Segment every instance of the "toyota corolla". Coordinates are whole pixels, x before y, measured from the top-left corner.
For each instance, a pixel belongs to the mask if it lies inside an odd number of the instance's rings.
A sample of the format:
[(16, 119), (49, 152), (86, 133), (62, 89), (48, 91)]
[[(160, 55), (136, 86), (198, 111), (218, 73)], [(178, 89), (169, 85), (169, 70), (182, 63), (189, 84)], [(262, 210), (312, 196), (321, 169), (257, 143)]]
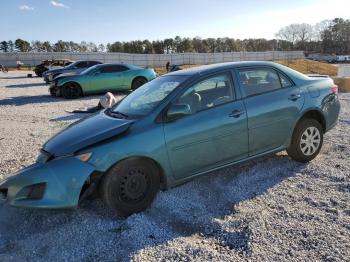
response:
[(44, 208), (68, 208), (75, 207), (91, 193), (98, 192), (107, 205), (120, 215), (124, 216), (145, 210), (149, 206), (159, 190), (173, 187), (200, 175), (237, 163), (259, 157), (263, 155), (286, 150), (291, 159), (301, 162), (311, 161), (319, 154), (323, 141), (323, 135), (336, 125), (340, 107), (337, 94), (337, 87), (330, 78), (319, 76), (310, 77), (278, 64), (267, 62), (239, 62), (211, 65), (178, 71), (159, 77), (141, 86), (110, 109), (104, 110), (73, 124), (53, 137), (44, 144), (36, 162), (0, 183), (1, 198), (12, 206)]

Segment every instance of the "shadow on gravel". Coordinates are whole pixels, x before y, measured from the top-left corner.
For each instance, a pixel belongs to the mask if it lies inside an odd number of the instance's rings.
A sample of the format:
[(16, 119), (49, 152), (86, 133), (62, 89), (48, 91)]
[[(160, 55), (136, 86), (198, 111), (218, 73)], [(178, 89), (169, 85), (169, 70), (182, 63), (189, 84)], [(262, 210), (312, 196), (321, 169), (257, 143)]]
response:
[(26, 84), (22, 84), (8, 85), (4, 87), (9, 88), (27, 88), (34, 87), (43, 86), (41, 87), (46, 88), (49, 86), (44, 83), (28, 83)]
[(26, 76), (9, 76), (5, 77), (0, 77), (0, 79), (23, 79), (28, 77)]
[(79, 120), (83, 118), (91, 115), (93, 113), (75, 113), (73, 114), (72, 114), (51, 119), (48, 121), (53, 122), (57, 122), (68, 121)]
[(30, 104), (43, 103), (56, 102), (60, 102), (64, 101), (64, 99), (56, 98), (54, 98), (48, 95), (39, 95), (37, 96), (21, 96), (11, 97), (4, 99), (0, 100), (0, 105), (13, 105), (20, 106)]
[[(68, 102), (72, 100), (63, 99), (65, 98), (52, 97), (49, 95), (38, 95), (36, 96), (21, 96), (11, 97), (4, 99), (0, 100), (0, 106), (3, 105), (13, 105), (20, 106), (29, 104), (46, 103), (50, 103), (63, 102), (67, 101)], [(74, 100), (75, 101), (82, 101), (94, 99), (99, 98), (95, 96), (87, 96)]]
[[(239, 216), (240, 210), (240, 203), (258, 197), (283, 181), (298, 174), (306, 166), (292, 161), (284, 153), (261, 158), (257, 160), (234, 166), (217, 171), (165, 192), (160, 192), (151, 207), (142, 213), (132, 215), (125, 220), (117, 219), (104, 205), (101, 200), (85, 201), (82, 207), (77, 210), (69, 211), (52, 211), (17, 209), (6, 207), (0, 207), (0, 258), (24, 258), (29, 260), (38, 258), (47, 259), (59, 259), (61, 253), (65, 255), (65, 259), (69, 260), (73, 259), (86, 261), (97, 260), (129, 261), (132, 256), (148, 248), (162, 248), (176, 239), (189, 239), (190, 243), (208, 243), (219, 252), (229, 253), (249, 254), (252, 237), (249, 217)], [(76, 250), (81, 250), (77, 255)]]

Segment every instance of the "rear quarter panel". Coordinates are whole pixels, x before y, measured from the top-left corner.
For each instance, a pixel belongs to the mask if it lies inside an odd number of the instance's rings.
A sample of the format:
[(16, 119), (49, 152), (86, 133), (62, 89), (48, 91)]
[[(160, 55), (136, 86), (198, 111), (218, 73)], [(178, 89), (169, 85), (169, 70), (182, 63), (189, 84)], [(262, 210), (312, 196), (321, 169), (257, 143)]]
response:
[(319, 111), (323, 116), (325, 120), (326, 126), (326, 131), (332, 128), (337, 122), (340, 110), (340, 103), (337, 96), (331, 92), (331, 88), (333, 85), (332, 79), (325, 79), (323, 80), (313, 80), (305, 81), (303, 86), (301, 86), (301, 90), (305, 97), (305, 102), (301, 112), (299, 120), (303, 115), (309, 111), (314, 110)]

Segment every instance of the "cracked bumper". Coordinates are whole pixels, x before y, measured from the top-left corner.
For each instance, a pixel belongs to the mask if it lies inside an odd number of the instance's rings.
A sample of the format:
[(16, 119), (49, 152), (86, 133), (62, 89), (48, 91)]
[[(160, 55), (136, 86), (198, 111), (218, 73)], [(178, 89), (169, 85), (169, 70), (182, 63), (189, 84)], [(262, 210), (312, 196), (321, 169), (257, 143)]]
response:
[[(14, 175), (0, 182), (0, 198), (1, 202), (5, 202), (12, 206), (21, 207), (56, 209), (61, 208), (72, 208), (78, 205), (81, 190), (85, 182), (94, 171), (94, 167), (87, 163), (81, 161), (74, 157), (65, 157), (47, 162), (43, 164), (37, 163), (23, 169)], [(33, 187), (36, 191), (39, 187), (41, 194), (33, 194)]]

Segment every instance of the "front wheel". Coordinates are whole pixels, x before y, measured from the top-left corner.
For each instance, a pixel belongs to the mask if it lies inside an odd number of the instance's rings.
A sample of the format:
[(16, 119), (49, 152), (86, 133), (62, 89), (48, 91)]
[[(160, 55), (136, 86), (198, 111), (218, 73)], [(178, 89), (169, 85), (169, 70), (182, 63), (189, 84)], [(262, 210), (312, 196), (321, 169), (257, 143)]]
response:
[(323, 129), (321, 125), (317, 120), (313, 119), (302, 119), (296, 127), (293, 134), (291, 143), (287, 151), (288, 155), (293, 159), (299, 162), (305, 163), (310, 161), (316, 157), (319, 153), (321, 149), (323, 142)]
[(70, 82), (72, 83), (67, 83), (62, 86), (60, 91), (61, 91), (60, 93), (64, 98), (69, 99), (75, 99), (81, 97), (83, 94), (81, 88), (77, 83), (74, 83)]
[(132, 83), (132, 87), (131, 87), (133, 91), (135, 90), (144, 84), (147, 83), (147, 79), (143, 77), (138, 77), (134, 79)]
[(120, 216), (124, 217), (143, 211), (151, 204), (159, 189), (160, 185), (160, 175), (157, 166), (151, 161), (143, 159), (128, 159), (122, 161), (110, 169), (104, 177), (100, 186), (100, 194), (105, 203)]

